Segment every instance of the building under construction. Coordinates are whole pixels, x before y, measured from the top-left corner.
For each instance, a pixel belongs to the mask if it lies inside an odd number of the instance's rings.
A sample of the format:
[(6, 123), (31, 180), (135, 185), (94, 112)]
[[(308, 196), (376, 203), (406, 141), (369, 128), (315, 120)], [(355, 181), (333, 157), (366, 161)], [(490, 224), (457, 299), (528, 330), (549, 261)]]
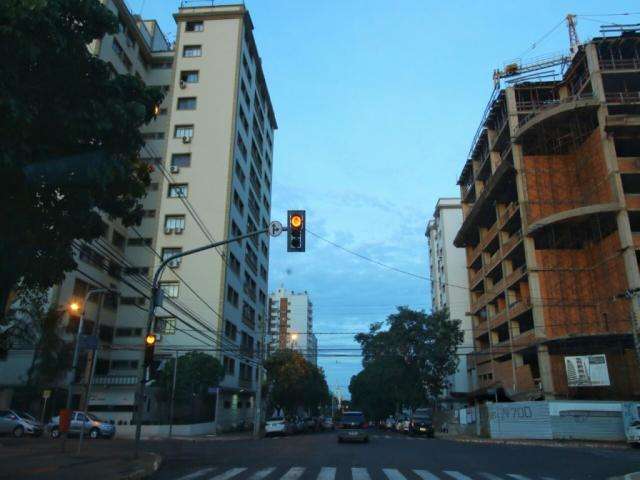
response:
[[(464, 217), (455, 245), (466, 249), (475, 350), (473, 357), (478, 381), (476, 395), (518, 400), (545, 398), (624, 399), (640, 398), (639, 364), (634, 339), (639, 300), (640, 274), (640, 31), (621, 28), (614, 36), (603, 35), (573, 49), (572, 55), (554, 62), (562, 69), (554, 81), (532, 69), (513, 64), (497, 74), (498, 82), (459, 179)], [(500, 76), (514, 76), (504, 88), (500, 88)]]

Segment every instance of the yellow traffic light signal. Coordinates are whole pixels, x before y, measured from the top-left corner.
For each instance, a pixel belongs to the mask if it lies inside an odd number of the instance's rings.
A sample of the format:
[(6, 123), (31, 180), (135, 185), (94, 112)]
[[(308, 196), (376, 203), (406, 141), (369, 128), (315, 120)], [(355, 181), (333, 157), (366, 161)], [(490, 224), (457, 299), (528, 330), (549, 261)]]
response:
[(287, 224), (287, 252), (305, 252), (305, 210), (290, 210), (287, 214), (288, 221)]
[(144, 364), (145, 368), (151, 365), (153, 361), (155, 346), (157, 339), (155, 334), (149, 333), (151, 334), (146, 335), (145, 339), (144, 356)]
[(156, 342), (156, 337), (154, 334), (150, 334), (146, 336), (145, 341), (146, 345), (149, 346), (154, 345)]
[(295, 228), (300, 228), (302, 225), (303, 219), (302, 221), (302, 216), (298, 214), (294, 214), (291, 218), (291, 226)]

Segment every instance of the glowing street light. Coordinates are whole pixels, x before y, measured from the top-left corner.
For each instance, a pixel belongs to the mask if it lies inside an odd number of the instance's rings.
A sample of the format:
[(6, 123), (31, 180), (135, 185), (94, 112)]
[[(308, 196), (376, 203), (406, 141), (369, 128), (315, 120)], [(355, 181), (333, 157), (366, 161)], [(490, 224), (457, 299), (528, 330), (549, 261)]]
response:
[(69, 306), (69, 310), (74, 313), (76, 313), (80, 311), (80, 305), (79, 303), (74, 301), (75, 302), (70, 303)]

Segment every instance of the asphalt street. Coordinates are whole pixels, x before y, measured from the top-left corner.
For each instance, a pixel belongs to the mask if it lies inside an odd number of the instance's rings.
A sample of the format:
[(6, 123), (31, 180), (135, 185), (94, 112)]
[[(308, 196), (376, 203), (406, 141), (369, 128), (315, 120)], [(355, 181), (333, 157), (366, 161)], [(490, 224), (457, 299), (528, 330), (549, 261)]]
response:
[(601, 480), (613, 476), (640, 470), (640, 450), (623, 449), (557, 447), (465, 443), (439, 439), (415, 438), (403, 435), (372, 431), (370, 442), (366, 444), (338, 444), (335, 433), (308, 434), (288, 437), (254, 440), (177, 442), (146, 442), (145, 448), (155, 450), (165, 457), (160, 470), (153, 476), (154, 480), (447, 480)]

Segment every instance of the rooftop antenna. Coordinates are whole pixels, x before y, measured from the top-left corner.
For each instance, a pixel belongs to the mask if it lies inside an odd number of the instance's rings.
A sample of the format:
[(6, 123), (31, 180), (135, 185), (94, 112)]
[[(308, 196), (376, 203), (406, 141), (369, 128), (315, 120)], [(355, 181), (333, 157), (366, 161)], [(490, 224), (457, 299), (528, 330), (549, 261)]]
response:
[(575, 14), (567, 14), (566, 17), (567, 26), (569, 35), (571, 57), (575, 56), (579, 49), (580, 43), (577, 32), (577, 18)]

